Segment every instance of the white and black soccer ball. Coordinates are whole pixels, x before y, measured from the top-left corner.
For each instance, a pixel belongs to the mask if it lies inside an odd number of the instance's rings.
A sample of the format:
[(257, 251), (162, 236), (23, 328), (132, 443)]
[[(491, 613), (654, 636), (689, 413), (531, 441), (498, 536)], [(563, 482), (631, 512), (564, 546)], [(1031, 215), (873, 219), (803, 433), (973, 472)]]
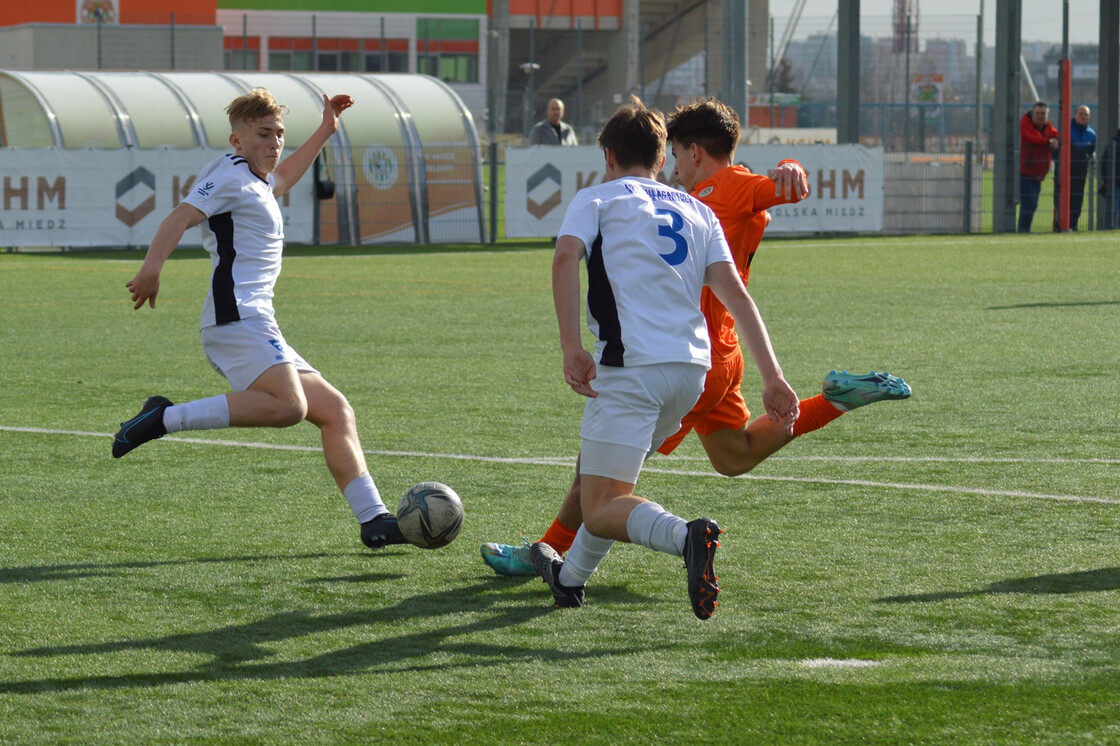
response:
[(464, 519), (464, 509), (460, 498), (453, 489), (442, 483), (429, 481), (417, 484), (405, 492), (398, 506), (397, 517), (400, 530), (406, 540), (418, 547), (432, 549), (446, 546), (460, 533)]

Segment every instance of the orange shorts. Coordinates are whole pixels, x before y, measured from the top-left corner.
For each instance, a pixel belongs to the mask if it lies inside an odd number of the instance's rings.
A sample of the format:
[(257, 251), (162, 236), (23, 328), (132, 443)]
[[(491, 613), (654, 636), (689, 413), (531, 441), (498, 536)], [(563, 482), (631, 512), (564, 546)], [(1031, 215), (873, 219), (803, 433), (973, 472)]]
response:
[(708, 435), (718, 430), (742, 428), (750, 420), (750, 412), (741, 393), (741, 388), (744, 371), (744, 359), (741, 353), (729, 359), (714, 362), (705, 379), (704, 389), (697, 403), (682, 419), (680, 430), (665, 440), (657, 450), (664, 455), (671, 453), (692, 429), (702, 435)]

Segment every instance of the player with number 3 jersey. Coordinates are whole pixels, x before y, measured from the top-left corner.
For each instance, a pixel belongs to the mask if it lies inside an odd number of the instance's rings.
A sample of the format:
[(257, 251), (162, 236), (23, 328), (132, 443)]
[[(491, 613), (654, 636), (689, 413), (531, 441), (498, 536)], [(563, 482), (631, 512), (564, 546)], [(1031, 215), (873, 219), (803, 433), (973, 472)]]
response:
[[(584, 190), (568, 208), (556, 246), (553, 265), (553, 293), (559, 327), (565, 380), (575, 392), (588, 397), (582, 423), (579, 474), (582, 523), (564, 560), (545, 541), (533, 544), (530, 554), (534, 568), (551, 590), (557, 607), (582, 606), (585, 584), (617, 540), (685, 558), (689, 599), (696, 617), (707, 620), (714, 611), (719, 588), (712, 565), (721, 528), (706, 516), (688, 522), (633, 492), (644, 461), (679, 424), (699, 396), (710, 361), (710, 345), (699, 301), (701, 288), (707, 284), (733, 316), (763, 379), (763, 401), (769, 417), (791, 432), (798, 415), (798, 398), (783, 376), (760, 315), (737, 272), (715, 214), (691, 197), (659, 185), (654, 179), (664, 163), (665, 133), (663, 118), (634, 98), (610, 119), (598, 137), (606, 160), (606, 184)], [(588, 275), (587, 324), (598, 340), (594, 357), (582, 347), (578, 264), (586, 258)]]
[[(660, 445), (658, 452), (669, 455), (691, 431), (695, 430), (715, 470), (730, 477), (747, 472), (797, 437), (822, 427), (851, 409), (877, 401), (910, 397), (910, 387), (901, 379), (883, 372), (861, 377), (833, 371), (826, 377), (820, 393), (800, 401), (798, 418), (792, 433), (766, 416), (752, 420), (741, 391), (744, 362), (732, 317), (707, 286), (702, 291), (700, 305), (708, 324), (712, 362), (700, 399), (683, 418), (679, 430)], [(678, 108), (667, 118), (667, 137), (675, 157), (674, 179), (694, 197), (711, 208), (717, 216), (744, 284), (749, 278), (752, 261), (769, 220), (767, 207), (800, 201), (809, 194), (808, 176), (800, 163), (789, 158), (763, 176), (731, 162), (740, 137), (737, 114), (717, 99), (704, 99)], [(557, 515), (542, 539), (562, 555), (571, 545), (582, 519), (580, 508), (580, 479), (578, 473)], [(524, 546), (486, 542), (481, 548), (482, 559), (500, 575), (533, 574), (527, 541)]]

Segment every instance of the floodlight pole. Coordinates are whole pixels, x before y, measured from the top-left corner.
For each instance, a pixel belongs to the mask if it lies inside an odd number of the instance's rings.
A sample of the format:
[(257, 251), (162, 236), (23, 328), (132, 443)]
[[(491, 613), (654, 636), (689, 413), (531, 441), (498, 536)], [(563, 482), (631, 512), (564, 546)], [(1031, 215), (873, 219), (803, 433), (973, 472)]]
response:
[(1063, 0), (1063, 21), (1062, 58), (1059, 64), (1060, 116), (1060, 125), (1059, 138), (1060, 142), (1058, 183), (1056, 185), (1058, 201), (1057, 228), (1062, 231), (1070, 231), (1071, 165), (1071, 123), (1072, 119), (1071, 82), (1071, 62), (1069, 54), (1069, 0)]
[(1020, 75), (1022, 0), (996, 0), (995, 94), (992, 120), (994, 149), (993, 214), (993, 232), (1014, 232), (1016, 225), (1016, 205), (1018, 201), (1019, 165)]
[(837, 144), (859, 144), (860, 101), (859, 88), (860, 66), (860, 0), (839, 0), (838, 11), (837, 55)]

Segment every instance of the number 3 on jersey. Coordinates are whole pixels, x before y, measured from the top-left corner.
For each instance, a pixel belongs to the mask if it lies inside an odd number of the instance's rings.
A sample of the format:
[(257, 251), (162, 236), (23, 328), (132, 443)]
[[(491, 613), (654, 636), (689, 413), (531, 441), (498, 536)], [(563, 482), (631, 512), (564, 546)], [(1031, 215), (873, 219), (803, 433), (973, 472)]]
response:
[(684, 221), (681, 215), (675, 211), (667, 208), (656, 208), (655, 212), (659, 215), (665, 215), (669, 217), (670, 225), (658, 225), (658, 235), (669, 239), (673, 242), (674, 250), (668, 253), (658, 253), (670, 266), (680, 265), (688, 256), (688, 243), (680, 231), (684, 225)]

